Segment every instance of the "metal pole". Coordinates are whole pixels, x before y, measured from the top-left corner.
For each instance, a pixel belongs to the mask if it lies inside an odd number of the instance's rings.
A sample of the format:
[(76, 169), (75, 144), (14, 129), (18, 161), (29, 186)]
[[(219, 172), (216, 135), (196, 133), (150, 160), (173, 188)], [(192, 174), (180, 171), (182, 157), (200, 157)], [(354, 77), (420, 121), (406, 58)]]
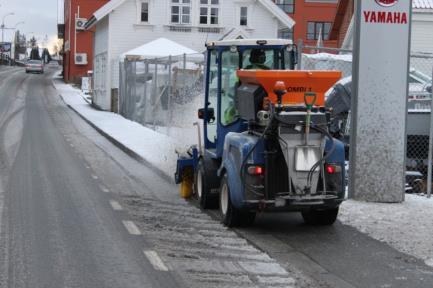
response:
[(302, 70), (302, 61), (303, 45), (304, 47), (303, 43), (303, 40), (301, 39), (299, 39), (298, 44), (298, 57), (297, 70)]
[(147, 91), (148, 91), (147, 86), (148, 79), (149, 73), (149, 64), (147, 59), (145, 59), (145, 71), (144, 90), (144, 96), (142, 101), (143, 117), (143, 121), (145, 125), (147, 122), (147, 110), (149, 106), (148, 104)]
[(158, 60), (159, 59), (155, 58), (154, 63), (155, 66), (154, 77), (153, 81), (154, 87), (152, 99), (153, 107), (152, 105), (153, 113), (152, 112), (153, 119), (153, 130), (156, 130), (156, 108), (157, 104), (156, 102), (158, 95)]
[(171, 103), (171, 98), (172, 88), (171, 90), (172, 84), (172, 70), (172, 57), (170, 54), (169, 58), (169, 62), (168, 69), (169, 69), (168, 74), (168, 81), (167, 93), (168, 99), (167, 103), (168, 113), (168, 119), (167, 126), (171, 123), (172, 114)]
[[(432, 170), (433, 144), (433, 110), (432, 112), (433, 106), (433, 92), (431, 95), (431, 101), (432, 99), (430, 110), (430, 116), (431, 114), (430, 121), (430, 132), (429, 139), (428, 158), (428, 163), (427, 192), (427, 197), (431, 199), (432, 187)], [(433, 71), (432, 74), (433, 76)]]
[(186, 59), (187, 61), (186, 57), (187, 57), (185, 52), (183, 55), (183, 69), (185, 72), (186, 68)]

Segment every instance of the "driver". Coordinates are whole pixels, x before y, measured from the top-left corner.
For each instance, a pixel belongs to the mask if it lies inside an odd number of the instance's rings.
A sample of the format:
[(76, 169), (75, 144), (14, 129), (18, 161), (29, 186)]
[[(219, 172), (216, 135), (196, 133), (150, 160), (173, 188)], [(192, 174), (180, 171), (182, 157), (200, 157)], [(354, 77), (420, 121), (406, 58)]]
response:
[(252, 49), (251, 51), (249, 60), (251, 64), (244, 68), (246, 69), (255, 70), (253, 69), (260, 70), (270, 70), (270, 67), (269, 67), (264, 64), (266, 61), (266, 54), (264, 50), (262, 49)]

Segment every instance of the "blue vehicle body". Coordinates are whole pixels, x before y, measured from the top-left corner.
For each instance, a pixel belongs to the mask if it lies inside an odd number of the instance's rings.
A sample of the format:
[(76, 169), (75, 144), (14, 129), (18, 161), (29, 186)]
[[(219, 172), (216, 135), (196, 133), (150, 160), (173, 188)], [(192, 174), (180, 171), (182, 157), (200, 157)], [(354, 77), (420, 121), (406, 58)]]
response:
[[(245, 58), (243, 54), (259, 47), (265, 47), (276, 55), (272, 69), (277, 70), (293, 69), (293, 64), (289, 67), (285, 64), (290, 56), (286, 52), (288, 44), (276, 41), (270, 45), (239, 40), (238, 42), (208, 45), (207, 50), (207, 62), (204, 107), (201, 116), (203, 128), (203, 147), (199, 150), (196, 145), (190, 149), (189, 153), (179, 156), (175, 178), (176, 183), (181, 183), (183, 179), (183, 172), (187, 169), (194, 169), (194, 190), (200, 199), (205, 192), (209, 196), (216, 196), (221, 195), (220, 184), (227, 182), (230, 192), (229, 201), (234, 209), (248, 213), (276, 208), (276, 197), (283, 198), (286, 204), (275, 210), (290, 211), (302, 211), (313, 208), (320, 209), (337, 208), (344, 198), (345, 160), (344, 144), (338, 140), (327, 137), (325, 141), (324, 152), (326, 159), (321, 165), (323, 171), (326, 164), (338, 168), (334, 175), (321, 174), (319, 181), (323, 187), (322, 194), (326, 194), (328, 189), (333, 191), (332, 197), (323, 198), (320, 203), (313, 197), (308, 198), (306, 202), (298, 201), (298, 195), (287, 197), (287, 190), (272, 194), (274, 198), (256, 196), (255, 189), (247, 188), (243, 174), (246, 166), (255, 166), (266, 167), (267, 163), (266, 152), (266, 147), (269, 143), (256, 133), (251, 133), (249, 123), (239, 117), (231, 121), (226, 121), (225, 109), (222, 99), (227, 93), (227, 83), (223, 83), (225, 68), (223, 62), (227, 60), (223, 56), (229, 51), (238, 53), (239, 61), (238, 69), (243, 69)], [(203, 208), (207, 208), (207, 198), (199, 203)], [(264, 191), (263, 184), (255, 186), (257, 190)], [(217, 103), (211, 97), (217, 95)], [(292, 185), (289, 179), (285, 187)], [(217, 84), (211, 81), (217, 78)], [(273, 168), (273, 172), (279, 170)]]
[[(264, 165), (265, 161), (262, 152), (264, 150), (263, 145), (263, 140), (256, 136), (250, 135), (246, 132), (242, 133), (230, 133), (226, 135), (225, 145), (226, 147), (223, 157), (221, 168), (218, 172), (218, 176), (221, 176), (224, 172), (227, 175), (230, 188), (233, 193), (232, 201), (234, 206), (239, 209), (245, 209), (248, 205), (245, 196), (245, 188), (242, 184), (240, 176), (240, 165), (259, 140), (260, 142), (257, 147), (250, 157), (251, 164), (258, 165)], [(344, 187), (345, 171), (344, 167), (345, 163), (344, 152), (344, 143), (338, 140), (335, 140), (335, 147), (333, 152), (329, 156), (324, 164), (331, 164), (340, 166), (342, 171), (341, 186)], [(326, 141), (325, 153), (329, 152), (331, 148), (331, 141)], [(341, 193), (341, 198), (344, 197)]]

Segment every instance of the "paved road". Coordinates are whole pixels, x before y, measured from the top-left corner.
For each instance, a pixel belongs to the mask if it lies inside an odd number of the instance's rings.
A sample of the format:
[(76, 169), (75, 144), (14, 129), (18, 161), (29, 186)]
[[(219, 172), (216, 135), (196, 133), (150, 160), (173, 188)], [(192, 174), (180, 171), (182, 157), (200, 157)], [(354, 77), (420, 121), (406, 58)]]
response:
[[(146, 249), (146, 243), (130, 236), (122, 222), (118, 220), (95, 176), (86, 169), (86, 163), (67, 141), (56, 122), (66, 108), (55, 101), (57, 96), (52, 86), (49, 75), (26, 75), (21, 68), (0, 72), (2, 80), (0, 89), (1, 145), (2, 179), (5, 202), (1, 230), (2, 287), (57, 287), (183, 287), (183, 284), (169, 273), (155, 270), (142, 251)], [(63, 117), (66, 122), (71, 120)]]
[(0, 72), (0, 206), (3, 210), (0, 229), (0, 287), (58, 288), (63, 287), (117, 287), (121, 288), (146, 287), (219, 287), (316, 287), (315, 282), (288, 266), (284, 268), (270, 257), (192, 205), (180, 199), (175, 186), (124, 153), (100, 135), (65, 105), (52, 85), (52, 69), (45, 75), (26, 75), (21, 68)]

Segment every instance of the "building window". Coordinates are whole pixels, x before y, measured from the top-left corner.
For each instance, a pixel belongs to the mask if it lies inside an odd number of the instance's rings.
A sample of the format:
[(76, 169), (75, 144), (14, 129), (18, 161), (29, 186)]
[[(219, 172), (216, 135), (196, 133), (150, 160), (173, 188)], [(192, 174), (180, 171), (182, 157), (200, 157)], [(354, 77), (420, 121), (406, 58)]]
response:
[(295, 0), (277, 0), (275, 1), (277, 5), (278, 6), (284, 11), (287, 13), (293, 14), (295, 9)]
[(191, 23), (190, 18), (191, 20), (191, 0), (171, 0), (171, 23), (178, 24), (189, 24)]
[(281, 29), (278, 34), (278, 38), (283, 39), (288, 39), (293, 40), (293, 30), (291, 29)]
[(318, 40), (319, 38), (320, 33), (322, 33), (322, 36), (321, 34), (323, 40), (328, 40), (331, 27), (332, 24), (329, 22), (308, 22), (307, 39), (308, 40)]
[(240, 25), (243, 26), (247, 26), (248, 24), (248, 7), (241, 7), (240, 10)]
[(199, 22), (200, 24), (209, 25), (215, 25), (219, 24), (219, 0), (200, 0), (200, 18)]
[(142, 1), (141, 6), (140, 21), (143, 22), (149, 22), (149, 3), (145, 2), (143, 2)]

